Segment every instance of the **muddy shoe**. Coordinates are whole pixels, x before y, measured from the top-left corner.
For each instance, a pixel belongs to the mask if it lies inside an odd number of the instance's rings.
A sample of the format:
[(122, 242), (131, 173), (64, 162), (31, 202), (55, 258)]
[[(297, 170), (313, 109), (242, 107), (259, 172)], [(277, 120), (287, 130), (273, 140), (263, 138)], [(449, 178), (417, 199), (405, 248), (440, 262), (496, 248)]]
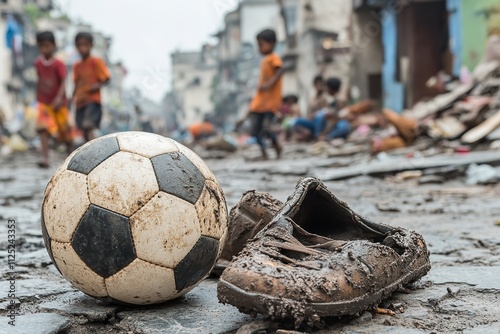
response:
[(244, 193), (242, 198), (238, 204), (232, 208), (229, 216), (228, 227), (228, 236), (221, 257), (210, 275), (219, 277), (228, 264), (231, 262), (232, 258), (242, 251), (248, 241), (256, 236), (272, 219), (283, 206), (283, 203), (268, 194), (255, 191), (249, 191)]
[(429, 253), (421, 236), (413, 232), (369, 221), (352, 211), (346, 204), (335, 197), (319, 180), (309, 178), (301, 181), (282, 209), (274, 218), (245, 248), (224, 271), (218, 284), (218, 297), (221, 302), (234, 305), (243, 312), (251, 314), (260, 313), (270, 316), (274, 319), (294, 319), (296, 327), (303, 324), (314, 325), (323, 317), (354, 315), (374, 306), (394, 292), (399, 287), (416, 280), (425, 275), (430, 269)]

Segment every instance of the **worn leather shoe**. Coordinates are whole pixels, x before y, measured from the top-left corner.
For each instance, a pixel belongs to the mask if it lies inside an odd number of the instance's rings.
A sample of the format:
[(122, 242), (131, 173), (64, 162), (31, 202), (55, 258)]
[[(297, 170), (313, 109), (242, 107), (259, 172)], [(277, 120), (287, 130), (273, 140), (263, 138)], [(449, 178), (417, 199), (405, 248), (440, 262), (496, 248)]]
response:
[(244, 249), (223, 272), (218, 285), (218, 296), (220, 301), (238, 307), (242, 312), (252, 314), (259, 313), (268, 315), (275, 319), (293, 319), (297, 327), (303, 324), (314, 325), (324, 317), (351, 315), (357, 314), (376, 305), (400, 287), (420, 278), (430, 270), (429, 252), (422, 237), (417, 233), (370, 221), (353, 212), (348, 205), (337, 198), (318, 179), (308, 178), (299, 182), (294, 193), (272, 220)]

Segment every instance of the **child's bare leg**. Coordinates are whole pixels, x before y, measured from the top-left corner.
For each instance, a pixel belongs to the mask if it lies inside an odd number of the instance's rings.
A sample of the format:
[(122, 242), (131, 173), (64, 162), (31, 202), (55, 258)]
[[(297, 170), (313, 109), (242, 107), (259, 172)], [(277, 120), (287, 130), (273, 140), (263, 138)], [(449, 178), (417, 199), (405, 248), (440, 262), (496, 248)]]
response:
[(45, 167), (49, 165), (49, 134), (46, 130), (42, 130), (39, 134), (40, 135), (41, 147), (42, 160), (39, 162), (40, 167)]
[(73, 143), (72, 141), (68, 141), (66, 142), (65, 143), (66, 147), (66, 151), (67, 155), (70, 155), (73, 151)]
[(94, 139), (95, 139), (95, 137), (93, 129), (85, 129), (84, 132), (85, 141), (88, 142)]
[[(60, 142), (64, 143), (66, 147), (66, 151), (67, 155), (71, 154), (73, 150), (73, 144), (71, 127), (68, 122), (66, 118), (60, 117), (56, 119), (58, 120), (59, 136), (58, 138)], [(62, 112), (64, 111), (59, 111)]]
[(269, 159), (267, 153), (265, 149), (261, 150), (262, 152), (262, 160), (267, 160)]
[(264, 140), (262, 137), (262, 135), (259, 135), (257, 138), (257, 142), (259, 147), (260, 147), (263, 161), (264, 160), (268, 160), (268, 157)]
[(275, 149), (277, 156), (278, 160), (281, 156), (282, 150), (282, 147), (280, 143), (277, 135), (270, 129), (268, 129), (268, 137), (271, 139), (274, 150)]
[(277, 155), (277, 158), (280, 159), (282, 154), (283, 148), (279, 142), (279, 141), (277, 138), (275, 142), (273, 145)]

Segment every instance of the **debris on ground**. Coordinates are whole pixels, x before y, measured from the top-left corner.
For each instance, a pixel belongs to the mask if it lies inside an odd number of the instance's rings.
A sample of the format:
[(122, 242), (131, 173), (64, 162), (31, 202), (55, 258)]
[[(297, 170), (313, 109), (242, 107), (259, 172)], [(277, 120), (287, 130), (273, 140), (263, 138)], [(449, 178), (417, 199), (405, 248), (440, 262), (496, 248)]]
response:
[(237, 142), (229, 135), (219, 135), (210, 138), (206, 140), (206, 141), (203, 145), (207, 151), (219, 151), (233, 153), (238, 150)]
[[(415, 146), (421, 139), (426, 137), (433, 140), (433, 146), (439, 149), (444, 149), (450, 144), (455, 144), (475, 145), (484, 141), (494, 141), (497, 136), (490, 136), (500, 125), (500, 67), (498, 62), (493, 61), (479, 64), (472, 76), (470, 82), (458, 83), (447, 93), (439, 95), (427, 101), (418, 103), (411, 109), (399, 114), (387, 109), (382, 110), (381, 115), (390, 126), (366, 131), (367, 124), (358, 125), (361, 131), (355, 130), (350, 138), (343, 144), (341, 149), (334, 153), (338, 155), (347, 153), (352, 155), (363, 151), (363, 144), (371, 142), (372, 153), (397, 151), (406, 148), (413, 148), (416, 153), (419, 149)], [(321, 154), (332, 150), (324, 143), (318, 143), (311, 148), (311, 154)], [(359, 146), (346, 149), (346, 147), (354, 143)], [(471, 149), (476, 150), (476, 146)]]
[[(447, 176), (456, 173), (464, 176), (467, 166), (453, 167), (424, 168), (421, 179), (410, 179), (395, 185), (392, 181), (369, 176), (357, 177), (347, 181), (329, 182), (328, 187), (340, 195), (364, 215), (409, 230), (416, 230), (424, 235), (431, 254), (433, 270), (419, 282), (407, 288), (403, 294), (401, 288), (379, 307), (394, 310), (395, 316), (372, 314), (372, 309), (353, 317), (328, 319), (324, 326), (316, 331), (300, 328), (297, 332), (324, 334), (341, 333), (414, 333), (422, 330), (429, 333), (456, 332), (498, 332), (500, 314), (495, 297), (500, 289), (498, 278), (500, 265), (500, 242), (497, 231), (499, 186), (464, 186), (465, 180), (450, 180)], [(293, 333), (290, 322), (276, 322), (260, 317), (256, 319), (238, 312), (236, 308), (218, 303), (216, 291), (217, 281), (209, 278), (179, 301), (143, 309), (101, 304), (74, 289), (61, 278), (43, 246), (39, 211), (43, 190), (55, 169), (43, 170), (36, 168), (36, 156), (20, 153), (0, 163), (0, 184), (6, 191), (0, 193), (0, 218), (14, 217), (19, 224), (17, 232), (17, 285), (21, 298), (16, 301), (23, 325), (36, 327), (39, 321), (37, 312), (55, 314), (69, 319), (70, 327), (63, 332), (70, 334), (97, 333), (204, 333), (208, 327), (213, 333), (235, 333), (246, 324), (254, 321), (267, 320), (270, 326), (262, 333)], [(245, 190), (252, 189), (270, 193), (282, 201), (286, 199), (299, 177), (279, 173), (268, 174), (268, 170), (279, 170), (272, 162), (244, 163), (241, 156), (235, 155), (224, 161), (210, 160), (210, 167), (223, 187), (230, 207), (236, 204)], [(336, 158), (321, 156), (311, 157), (307, 155), (307, 145), (294, 145), (288, 147), (283, 164), (290, 169), (307, 167), (312, 176), (324, 171), (374, 159), (362, 155)], [(1, 275), (8, 275), (6, 239), (0, 243)], [(415, 185), (427, 176), (427, 171), (447, 181), (441, 185)], [(462, 291), (456, 297), (439, 301), (447, 292), (448, 287), (455, 291)], [(381, 212), (377, 210), (377, 202), (400, 211)], [(49, 330), (58, 332), (63, 321), (52, 321)], [(420, 158), (439, 155), (424, 148)], [(0, 298), (0, 303), (6, 305), (9, 300), (5, 292)], [(406, 158), (410, 151), (406, 148), (397, 153)], [(54, 160), (62, 162), (63, 156), (55, 152)], [(388, 162), (395, 157), (391, 151), (386, 157)], [(387, 320), (391, 322), (391, 328), (382, 324)], [(0, 228), (5, 234), (7, 224), (3, 224)], [(438, 304), (431, 304), (428, 300), (436, 300)], [(404, 307), (404, 314), (397, 308)]]
[(500, 164), (500, 152), (496, 151), (478, 151), (465, 154), (445, 154), (427, 157), (418, 158), (410, 158), (398, 156), (390, 156), (379, 161), (375, 160), (366, 163), (348, 167), (325, 170), (317, 173), (318, 178), (329, 181), (346, 179), (363, 175), (374, 176), (381, 176), (395, 174), (407, 171), (414, 171), (448, 167), (448, 174), (454, 170), (473, 164)]
[(500, 182), (500, 168), (496, 168), (489, 165), (479, 165), (473, 164), (467, 169), (466, 174), (467, 177), (466, 184), (470, 185), (474, 185), (483, 184), (481, 185), (496, 183)]

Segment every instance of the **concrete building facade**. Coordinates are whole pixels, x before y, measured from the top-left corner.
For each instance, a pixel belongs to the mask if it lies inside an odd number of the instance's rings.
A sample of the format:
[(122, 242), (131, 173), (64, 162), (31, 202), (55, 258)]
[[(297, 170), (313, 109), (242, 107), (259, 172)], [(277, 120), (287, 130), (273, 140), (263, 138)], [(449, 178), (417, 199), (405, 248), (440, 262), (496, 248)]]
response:
[(207, 44), (203, 46), (202, 51), (188, 52), (175, 52), (171, 55), (172, 67), (172, 91), (175, 95), (179, 105), (178, 115), (177, 119), (184, 128), (191, 124), (202, 121), (205, 116), (213, 112), (212, 94), (214, 81), (217, 72), (216, 51), (215, 47)]
[(15, 57), (13, 47), (13, 33), (12, 26), (15, 25), (17, 31), (16, 35), (22, 36), (23, 32), (23, 0), (10, 0), (8, 1), (0, 1), (0, 91), (0, 109), (4, 114), (7, 119), (11, 118), (14, 114), (16, 109), (22, 104), (21, 98), (22, 78), (14, 71), (19, 67), (14, 64)]
[[(426, 85), (429, 79), (441, 72), (458, 77), (465, 66), (471, 72), (483, 58), (488, 37), (494, 34), (500, 34), (500, 6), (497, 0), (472, 1), (467, 0), (338, 0), (242, 0), (235, 10), (226, 14), (224, 20), (224, 28), (215, 35), (218, 39), (216, 50), (218, 59), (215, 78), (211, 93), (214, 112), (232, 121), (240, 117), (246, 112), (257, 85), (261, 57), (257, 50), (255, 36), (261, 29), (272, 28), (278, 32), (277, 53), (284, 59), (284, 95), (291, 94), (299, 96), (302, 113), (306, 113), (310, 97), (313, 92), (312, 81), (317, 74), (326, 78), (334, 76), (341, 78), (344, 84), (342, 94), (344, 99), (353, 102), (366, 99), (378, 101), (383, 106), (400, 112), (422, 100), (433, 96), (437, 93)], [(186, 114), (195, 115), (210, 109), (192, 105)], [(200, 92), (204, 87), (190, 88), (195, 97), (209, 94)], [(182, 101), (187, 101), (184, 93)]]

